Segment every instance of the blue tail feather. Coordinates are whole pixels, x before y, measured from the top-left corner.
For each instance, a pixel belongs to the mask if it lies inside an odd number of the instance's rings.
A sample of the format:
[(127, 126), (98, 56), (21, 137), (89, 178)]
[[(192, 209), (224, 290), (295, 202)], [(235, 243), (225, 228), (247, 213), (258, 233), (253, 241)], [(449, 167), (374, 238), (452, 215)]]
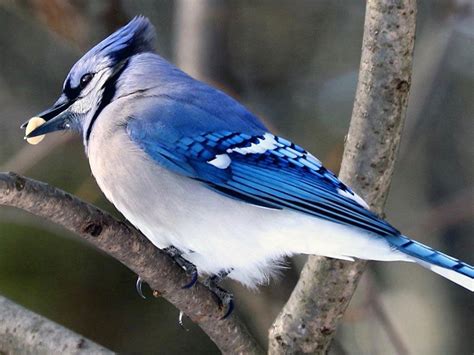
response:
[[(386, 236), (387, 240), (398, 250), (412, 257), (423, 266), (430, 268), (434, 271), (471, 290), (474, 288), (474, 267), (466, 263), (438, 251), (432, 248), (410, 239), (402, 235), (396, 236)], [(440, 267), (453, 272), (452, 276), (447, 272), (440, 271), (440, 269), (432, 266)], [(463, 275), (465, 277), (460, 283), (455, 274)]]

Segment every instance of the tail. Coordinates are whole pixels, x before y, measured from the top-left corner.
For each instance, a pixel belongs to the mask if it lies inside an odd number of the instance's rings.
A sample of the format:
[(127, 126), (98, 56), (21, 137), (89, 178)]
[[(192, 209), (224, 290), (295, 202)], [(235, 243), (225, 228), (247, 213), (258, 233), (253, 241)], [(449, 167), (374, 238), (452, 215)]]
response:
[(427, 246), (401, 235), (397, 236), (387, 236), (388, 241), (398, 250), (411, 257), (416, 262), (422, 266), (464, 287), (474, 293), (474, 267), (454, 258), (433, 249)]

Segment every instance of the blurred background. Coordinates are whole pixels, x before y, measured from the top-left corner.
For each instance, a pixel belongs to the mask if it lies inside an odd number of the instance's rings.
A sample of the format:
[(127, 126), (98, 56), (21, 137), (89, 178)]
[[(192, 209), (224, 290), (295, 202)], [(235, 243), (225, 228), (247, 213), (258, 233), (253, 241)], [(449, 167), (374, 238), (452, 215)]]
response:
[[(86, 50), (137, 14), (147, 15), (157, 28), (157, 52), (192, 75), (219, 87), (244, 103), (277, 133), (290, 138), (314, 153), (332, 170), (338, 170), (351, 114), (360, 57), (365, 1), (253, 1), (249, 0), (151, 1), (112, 0), (96, 1), (28, 0), (16, 1), (0, 0), (0, 171), (13, 171), (50, 183), (120, 216), (104, 198), (91, 175), (79, 137), (66, 134), (49, 135), (38, 147), (25, 144), (19, 125), (54, 102), (70, 67)], [(413, 82), (405, 131), (386, 211), (387, 219), (411, 237), (474, 264), (474, 11), (471, 1), (439, 0), (419, 1)], [(135, 291), (136, 276), (121, 264), (58, 227), (17, 210), (0, 207), (0, 294), (121, 353), (213, 354), (219, 351), (199, 328), (185, 320), (187, 332), (177, 325), (178, 310), (146, 289), (148, 299), (142, 300)], [(339, 329), (331, 352), (335, 354), (472, 354), (474, 350), (474, 301), (471, 293), (417, 266), (399, 263), (372, 263), (364, 277)], [(231, 282), (225, 285), (235, 293), (239, 313), (266, 347), (267, 330), (291, 292), (305, 257), (298, 257), (290, 261), (281, 278), (255, 293)]]

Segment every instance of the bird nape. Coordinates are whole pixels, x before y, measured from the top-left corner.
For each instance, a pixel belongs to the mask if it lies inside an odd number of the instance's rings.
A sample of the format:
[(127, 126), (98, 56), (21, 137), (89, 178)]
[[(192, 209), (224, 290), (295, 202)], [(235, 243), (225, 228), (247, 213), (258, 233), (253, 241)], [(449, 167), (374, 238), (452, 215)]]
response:
[(155, 30), (147, 18), (138, 16), (91, 49), (75, 63), (65, 80), (62, 93), (54, 105), (38, 115), (45, 123), (38, 125), (37, 117), (25, 136), (29, 139), (60, 130), (73, 130), (81, 134), (92, 172), (101, 190), (117, 209), (156, 246), (164, 250), (192, 276), (191, 288), (198, 275), (208, 275), (205, 284), (228, 304), (232, 305), (232, 296), (218, 287), (218, 282), (226, 276), (250, 287), (267, 282), (277, 269), (282, 258), (295, 254), (313, 254), (348, 260), (360, 259), (390, 261), (398, 260), (417, 263), (472, 291), (474, 287), (474, 267), (408, 238), (369, 210), (365, 202), (306, 150), (286, 139), (272, 134), (258, 118), (225, 93), (194, 79), (156, 54), (153, 48)]

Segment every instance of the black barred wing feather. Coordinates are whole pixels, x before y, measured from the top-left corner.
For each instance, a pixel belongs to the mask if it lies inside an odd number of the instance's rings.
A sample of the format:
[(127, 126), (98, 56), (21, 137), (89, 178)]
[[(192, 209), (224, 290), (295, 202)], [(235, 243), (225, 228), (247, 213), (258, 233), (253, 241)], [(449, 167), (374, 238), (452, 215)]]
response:
[(334, 174), (322, 166), (321, 162), (302, 148), (283, 138), (266, 133), (258, 136), (252, 136), (242, 133), (221, 131), (208, 133), (192, 137), (185, 137), (176, 142), (176, 155), (187, 157), (186, 161), (193, 169), (193, 178), (200, 180), (211, 188), (230, 197), (261, 206), (280, 209), (291, 209), (335, 222), (362, 228), (380, 235), (400, 235), (397, 230), (368, 210), (365, 202), (340, 181)]

